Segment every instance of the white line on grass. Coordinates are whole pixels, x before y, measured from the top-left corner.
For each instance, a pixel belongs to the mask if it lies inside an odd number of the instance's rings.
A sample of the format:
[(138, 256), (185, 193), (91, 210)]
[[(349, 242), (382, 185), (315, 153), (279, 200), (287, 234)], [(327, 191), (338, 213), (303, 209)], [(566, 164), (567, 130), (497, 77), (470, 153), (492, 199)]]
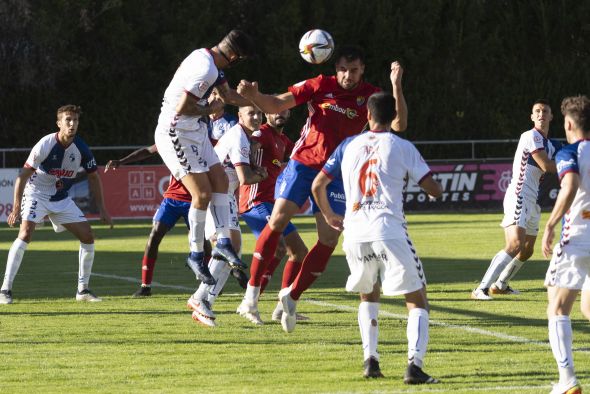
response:
[[(456, 325), (434, 320), (429, 320), (430, 325), (453, 329), (460, 330), (485, 336), (489, 336), (517, 343), (529, 344), (549, 348), (551, 347), (548, 342), (534, 340), (526, 338), (478, 328), (464, 325)], [(344, 311), (357, 312), (358, 308), (346, 305), (339, 305), (311, 299), (305, 299), (302, 301), (315, 305), (333, 308)], [(133, 277), (127, 277), (109, 274), (91, 273), (96, 276), (120, 280), (135, 283), (141, 283), (141, 281)], [(152, 282), (152, 287), (168, 288), (172, 289), (183, 290), (192, 292), (195, 288), (176, 285), (168, 285), (157, 282)], [(378, 315), (400, 319), (407, 320), (407, 315), (399, 314), (382, 310), (380, 310)], [(573, 349), (577, 353), (581, 353), (590, 354), (590, 350), (578, 349)], [(239, 296), (239, 294), (226, 294), (230, 296)]]

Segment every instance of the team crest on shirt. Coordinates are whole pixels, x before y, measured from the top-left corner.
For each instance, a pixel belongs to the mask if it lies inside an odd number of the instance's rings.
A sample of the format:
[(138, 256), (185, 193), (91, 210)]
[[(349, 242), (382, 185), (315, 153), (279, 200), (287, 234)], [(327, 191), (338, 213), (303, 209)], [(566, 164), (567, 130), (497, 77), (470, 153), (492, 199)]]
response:
[(246, 147), (242, 147), (241, 149), (240, 147), (240, 152), (242, 156), (246, 157), (249, 156), (250, 150), (250, 149)]
[(209, 85), (209, 83), (207, 81), (203, 81), (198, 84), (198, 89), (200, 92), (204, 92), (208, 89)]
[(75, 161), (76, 157), (74, 153), (71, 153), (69, 156), (70, 161), (73, 162)]
[(540, 142), (542, 141), (542, 137), (538, 136), (540, 135), (535, 135), (534, 140), (536, 142)]
[(357, 96), (356, 101), (357, 106), (362, 106), (365, 102), (365, 97), (363, 96)]

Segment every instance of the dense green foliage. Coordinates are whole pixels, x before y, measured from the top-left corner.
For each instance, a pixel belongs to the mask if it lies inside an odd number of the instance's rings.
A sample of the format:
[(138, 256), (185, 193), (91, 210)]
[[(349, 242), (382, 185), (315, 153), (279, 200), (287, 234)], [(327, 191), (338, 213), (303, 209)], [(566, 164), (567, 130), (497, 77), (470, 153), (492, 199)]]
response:
[[(77, 103), (84, 108), (81, 130), (89, 144), (103, 146), (151, 143), (163, 92), (180, 61), (195, 48), (214, 45), (231, 28), (238, 27), (251, 33), (257, 39), (260, 56), (255, 60), (238, 66), (227, 73), (232, 87), (241, 78), (260, 81), (263, 92), (282, 92), (291, 84), (319, 73), (332, 73), (332, 65), (312, 66), (304, 63), (297, 51), (298, 38), (308, 29), (319, 27), (331, 32), (337, 44), (350, 43), (361, 45), (367, 52), (367, 80), (384, 88), (389, 88), (388, 69), (391, 60), (400, 59), (405, 66), (404, 87), (410, 111), (408, 138), (413, 140), (513, 138), (530, 125), (529, 106), (538, 97), (549, 97), (556, 111), (562, 96), (590, 92), (590, 21), (590, 2), (575, 0), (436, 0), (312, 1), (242, 0), (222, 1), (200, 0), (4, 0), (0, 5), (0, 147), (28, 147), (46, 132), (53, 131), (55, 108), (65, 103)], [(290, 126), (289, 134), (296, 137), (304, 116), (302, 108)], [(562, 135), (557, 121), (553, 128), (558, 136)]]
[[(547, 340), (546, 297), (542, 283), (547, 264), (538, 247), (534, 256), (521, 270), (512, 285), (523, 292), (520, 296), (499, 296), (491, 302), (469, 300), (470, 291), (476, 286), (493, 256), (503, 244), (503, 232), (498, 226), (501, 214), (438, 214), (434, 215), (408, 215), (410, 234), (422, 259), (429, 284), (431, 315), (430, 340), (424, 369), (443, 382), (433, 387), (407, 387), (401, 382), (407, 355), (405, 307), (401, 297), (384, 297), (380, 311), (380, 364), (386, 379), (368, 381), (361, 376), (363, 355), (357, 322), (358, 296), (344, 291), (348, 268), (339, 245), (326, 271), (302, 297), (297, 309), (312, 319), (298, 324), (294, 333), (285, 334), (278, 323), (270, 321), (281, 274), (275, 274), (259, 304), (264, 326), (256, 326), (234, 313), (243, 293), (232, 278), (215, 305), (218, 327), (211, 329), (193, 323), (185, 304), (195, 284), (194, 275), (183, 266), (187, 248), (186, 229), (179, 225), (163, 240), (154, 278), (154, 295), (148, 299), (134, 299), (129, 296), (138, 288), (143, 250), (151, 223), (118, 223), (113, 230), (94, 224), (97, 252), (90, 285), (105, 301), (97, 304), (76, 304), (77, 242), (67, 233), (54, 234), (50, 225), (37, 230), (14, 283), (14, 305), (0, 305), (0, 392), (5, 393), (202, 393), (404, 393), (427, 392), (462, 394), (483, 393), (547, 393), (559, 375)], [(582, 386), (589, 386), (590, 328), (580, 311), (578, 301), (572, 313), (576, 370)], [(6, 255), (17, 231), (0, 224), (0, 272), (4, 271)], [(294, 220), (308, 247), (317, 239), (311, 217)], [(250, 232), (243, 235), (245, 260), (250, 262), (254, 238)]]

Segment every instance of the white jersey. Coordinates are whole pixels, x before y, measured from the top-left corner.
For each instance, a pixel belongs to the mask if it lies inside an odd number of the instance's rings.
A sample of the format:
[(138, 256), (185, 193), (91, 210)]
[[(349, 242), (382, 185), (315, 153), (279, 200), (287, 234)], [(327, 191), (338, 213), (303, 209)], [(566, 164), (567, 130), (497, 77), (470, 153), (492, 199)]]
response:
[(537, 130), (534, 128), (523, 133), (520, 138), (513, 162), (512, 177), (509, 187), (507, 188), (505, 198), (523, 198), (536, 203), (541, 180), (544, 173), (532, 156), (540, 151), (545, 151), (551, 161), (554, 159), (556, 153), (559, 148), (559, 144), (546, 138)]
[(197, 116), (177, 115), (176, 108), (184, 92), (198, 99), (200, 105), (204, 106), (208, 105), (207, 99), (210, 94), (213, 87), (225, 82), (224, 75), (216, 67), (212, 56), (207, 49), (200, 49), (194, 51), (182, 62), (165, 92), (158, 123), (162, 127), (166, 128), (172, 124), (177, 129), (189, 131), (206, 130), (204, 123), (200, 122), (202, 116)]
[(57, 138), (58, 133), (53, 133), (45, 136), (33, 147), (26, 162), (24, 167), (34, 169), (35, 173), (29, 178), (24, 190), (24, 196), (28, 196), (53, 201), (58, 201), (68, 197), (68, 191), (73, 184), (81, 166), (88, 174), (97, 170), (96, 162), (90, 150), (84, 141), (78, 135), (68, 147), (64, 147)]
[(418, 185), (431, 171), (414, 145), (390, 132), (379, 132), (369, 131), (345, 140), (339, 145), (321, 170), (332, 178), (342, 177), (346, 200), (346, 212), (344, 222), (344, 234), (346, 242), (363, 242), (403, 238), (407, 238), (405, 217), (403, 211), (403, 193), (407, 176)]
[(239, 187), (239, 180), (236, 172), (235, 167), (242, 165), (250, 165), (250, 139), (239, 123), (227, 131), (218, 141), (214, 148), (217, 155), (224, 167), (229, 179), (229, 193), (233, 194), (235, 190)]
[(229, 129), (237, 124), (237, 120), (236, 117), (228, 113), (224, 113), (222, 116), (216, 119), (211, 119), (209, 125), (209, 138), (214, 146), (217, 142)]
[(561, 180), (566, 173), (573, 172), (579, 174), (580, 182), (578, 190), (570, 208), (564, 216), (562, 230), (562, 242), (567, 244), (570, 240), (586, 244), (590, 244), (590, 141), (588, 138), (566, 146), (558, 152), (556, 160), (559, 178)]

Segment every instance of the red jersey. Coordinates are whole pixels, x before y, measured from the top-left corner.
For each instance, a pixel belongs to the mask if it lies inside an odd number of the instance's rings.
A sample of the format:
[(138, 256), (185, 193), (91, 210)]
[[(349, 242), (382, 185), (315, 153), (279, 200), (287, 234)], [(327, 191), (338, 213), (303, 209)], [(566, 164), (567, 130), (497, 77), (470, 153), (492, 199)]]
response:
[(256, 184), (240, 186), (239, 211), (240, 214), (263, 202), (267, 202), (274, 203), (274, 191), (276, 181), (282, 169), (282, 165), (288, 158), (294, 146), (293, 142), (284, 134), (279, 134), (273, 127), (268, 124), (261, 125), (260, 130), (253, 133), (251, 139), (257, 142), (261, 145), (259, 150), (254, 155), (253, 160), (254, 164), (266, 168), (269, 176), (264, 180)]
[(192, 200), (191, 194), (189, 192), (180, 181), (176, 180), (173, 176), (170, 176), (170, 182), (168, 187), (164, 194), (164, 198), (168, 198), (176, 200), (190, 203)]
[(291, 158), (319, 171), (335, 149), (345, 138), (360, 133), (367, 122), (367, 101), (370, 95), (381, 89), (363, 81), (354, 90), (345, 90), (338, 84), (335, 76), (320, 76), (303, 81), (292, 86), (288, 89), (294, 96), (297, 105), (307, 102), (309, 113), (308, 119), (302, 129), (300, 138), (296, 143)]

